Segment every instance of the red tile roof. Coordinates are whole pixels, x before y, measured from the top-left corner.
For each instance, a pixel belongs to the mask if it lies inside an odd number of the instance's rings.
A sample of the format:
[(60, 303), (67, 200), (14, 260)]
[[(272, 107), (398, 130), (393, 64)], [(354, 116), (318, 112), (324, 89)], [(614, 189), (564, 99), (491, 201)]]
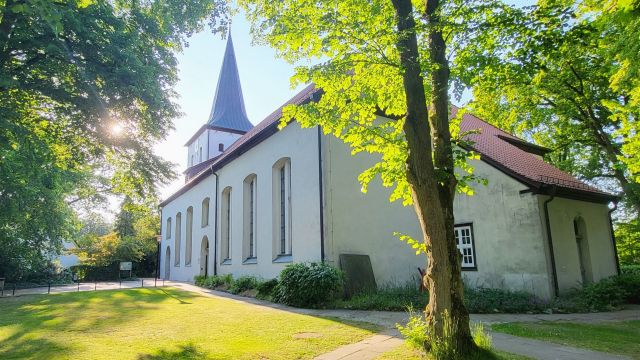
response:
[[(575, 195), (582, 200), (604, 202), (615, 200), (615, 196), (599, 190), (585, 183), (545, 162), (538, 155), (548, 151), (541, 147), (527, 142), (497, 128), (469, 113), (465, 113), (461, 122), (461, 131), (466, 132), (474, 130), (479, 132), (466, 135), (466, 139), (472, 141), (472, 149), (480, 154), (482, 160), (529, 186), (534, 192), (548, 193), (552, 191), (560, 196), (571, 196)], [(301, 104), (312, 99), (312, 95), (321, 91), (312, 84), (305, 88), (242, 136), (221, 154), (217, 158), (206, 161), (210, 165), (190, 178), (182, 188), (161, 203), (160, 206), (164, 206), (219, 169), (265, 139), (276, 133), (282, 114), (283, 107), (292, 104)], [(458, 107), (452, 106), (452, 117), (457, 113)]]
[[(599, 190), (568, 174), (541, 159), (540, 154), (544, 152), (543, 148), (529, 143), (495, 127), (469, 113), (465, 113), (460, 124), (461, 132), (477, 131), (477, 133), (470, 133), (464, 138), (472, 142), (471, 148), (479, 153), (482, 159), (528, 185), (539, 190), (544, 187), (548, 189), (554, 188), (569, 191), (575, 191), (584, 195), (588, 194), (613, 200), (615, 196)], [(456, 115), (458, 108), (454, 106), (452, 110), (452, 116)], [(530, 151), (525, 151), (527, 143), (531, 147)]]

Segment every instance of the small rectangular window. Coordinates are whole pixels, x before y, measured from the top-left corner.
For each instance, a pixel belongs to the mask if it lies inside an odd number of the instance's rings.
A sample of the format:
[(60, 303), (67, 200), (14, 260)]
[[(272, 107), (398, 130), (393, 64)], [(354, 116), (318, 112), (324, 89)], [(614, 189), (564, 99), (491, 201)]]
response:
[(219, 143), (218, 150), (218, 151), (223, 152), (224, 150), (224, 145), (223, 143)]
[(464, 270), (476, 270), (476, 265), (475, 252), (473, 234), (473, 229), (471, 224), (465, 224), (463, 225), (457, 225), (454, 227), (454, 231), (457, 248), (459, 249), (462, 258), (461, 267)]

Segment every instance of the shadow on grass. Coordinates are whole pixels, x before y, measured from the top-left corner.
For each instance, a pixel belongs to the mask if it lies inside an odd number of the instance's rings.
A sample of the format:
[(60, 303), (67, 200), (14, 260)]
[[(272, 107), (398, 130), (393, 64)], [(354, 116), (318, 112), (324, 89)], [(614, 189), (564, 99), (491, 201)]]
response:
[(191, 344), (182, 345), (176, 350), (165, 350), (163, 349), (158, 351), (153, 354), (144, 354), (137, 357), (138, 360), (173, 360), (171, 359), (190, 360), (203, 359), (208, 357), (206, 352), (198, 349), (195, 345)]
[(160, 303), (177, 301), (181, 304), (191, 304), (186, 301), (199, 295), (176, 290), (152, 289), (133, 289), (131, 290), (108, 290), (93, 292), (66, 293), (47, 295), (30, 295), (12, 299), (8, 301), (4, 299), (0, 300), (0, 358), (47, 358), (55, 354), (73, 350), (71, 345), (67, 344), (61, 339), (52, 334), (71, 332), (93, 333), (107, 328), (120, 326), (135, 321), (147, 312), (157, 309)]

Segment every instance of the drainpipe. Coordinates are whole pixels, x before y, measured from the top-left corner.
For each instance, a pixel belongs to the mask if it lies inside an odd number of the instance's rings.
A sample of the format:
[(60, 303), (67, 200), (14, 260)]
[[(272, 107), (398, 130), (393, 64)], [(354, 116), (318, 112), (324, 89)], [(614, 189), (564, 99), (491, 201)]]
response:
[(613, 247), (616, 266), (617, 274), (620, 275), (620, 268), (619, 259), (617, 251), (617, 247), (614, 230), (612, 220), (612, 216), (611, 216), (613, 211), (617, 210), (617, 201), (613, 201), (614, 207), (609, 210), (608, 213), (608, 217), (610, 229), (611, 239)]
[(161, 254), (162, 246), (161, 241), (162, 237), (162, 224), (163, 226), (162, 217), (162, 208), (160, 208), (160, 241), (157, 241), (157, 254), (156, 275), (156, 279), (159, 279), (160, 277), (161, 265), (160, 267)]
[(324, 222), (323, 184), (322, 159), (322, 153), (321, 142), (322, 134), (320, 126), (317, 126), (318, 146), (318, 173), (319, 195), (319, 213), (320, 229), (320, 233), (321, 261), (324, 262), (325, 260)]
[(217, 263), (218, 259), (217, 255), (218, 233), (218, 194), (219, 178), (217, 173), (213, 169), (213, 166), (209, 167), (211, 172), (216, 178), (215, 194), (214, 219), (214, 253), (213, 276), (217, 275)]
[(546, 227), (546, 231), (551, 262), (552, 268), (552, 276), (554, 291), (554, 297), (557, 297), (559, 294), (559, 288), (557, 276), (557, 272), (553, 244), (549, 216), (548, 204), (555, 199), (555, 191), (556, 189), (554, 185), (550, 193), (551, 197), (544, 202), (544, 212)]

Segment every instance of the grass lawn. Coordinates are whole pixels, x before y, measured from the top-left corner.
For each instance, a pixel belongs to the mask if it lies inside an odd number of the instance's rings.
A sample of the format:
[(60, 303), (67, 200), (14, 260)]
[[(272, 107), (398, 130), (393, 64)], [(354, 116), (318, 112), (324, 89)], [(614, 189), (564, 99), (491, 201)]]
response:
[(640, 360), (640, 321), (627, 321), (625, 322), (612, 322), (593, 324), (558, 322), (520, 323), (514, 323), (496, 324), (491, 326), (492, 330), (518, 336), (543, 340), (571, 346), (624, 355)]
[[(414, 349), (407, 344), (404, 344), (392, 351), (385, 353), (376, 360), (431, 360), (424, 352)], [(498, 351), (488, 352), (479, 359), (494, 360), (526, 360), (530, 358)]]
[(157, 288), (41, 295), (0, 299), (0, 358), (5, 359), (204, 359), (287, 359), (310, 358), (334, 349), (342, 345), (359, 341), (378, 330), (374, 325), (341, 321), (289, 313), (274, 309), (245, 304), (227, 299), (205, 297), (171, 288)]

